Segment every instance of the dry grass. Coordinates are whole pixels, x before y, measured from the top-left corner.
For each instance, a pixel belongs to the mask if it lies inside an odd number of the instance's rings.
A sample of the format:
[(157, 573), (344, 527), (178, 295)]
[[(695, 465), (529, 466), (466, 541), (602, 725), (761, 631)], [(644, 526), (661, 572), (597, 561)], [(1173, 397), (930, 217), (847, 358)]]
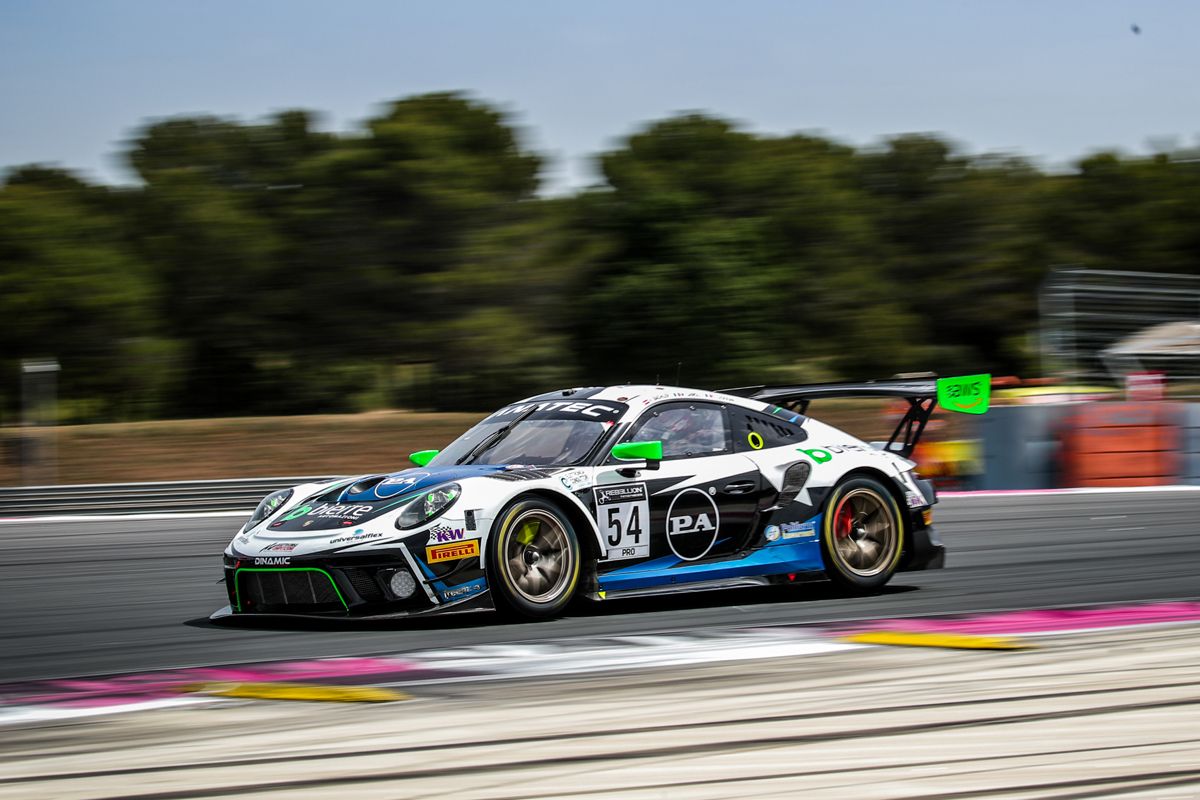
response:
[[(342, 474), (399, 469), (409, 465), (409, 452), (442, 447), (484, 415), (415, 413), (394, 411), (358, 414), (164, 421), (72, 426), (34, 432), (55, 435), (58, 458), (57, 475), (46, 478), (61, 483), (100, 483), (133, 481)], [(15, 485), (23, 482), (13, 451), (0, 467), (0, 485)], [(0, 436), (11, 440), (17, 429), (0, 430)]]

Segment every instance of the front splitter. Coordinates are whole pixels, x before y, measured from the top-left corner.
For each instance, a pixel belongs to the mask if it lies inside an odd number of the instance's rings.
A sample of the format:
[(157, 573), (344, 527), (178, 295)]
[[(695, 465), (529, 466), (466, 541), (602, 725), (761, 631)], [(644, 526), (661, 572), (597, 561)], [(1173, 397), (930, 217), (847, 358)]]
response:
[(422, 609), (373, 614), (352, 615), (348, 614), (330, 615), (329, 614), (235, 612), (230, 605), (223, 606), (209, 616), (209, 621), (226, 621), (234, 619), (301, 619), (331, 621), (346, 621), (396, 619), (411, 617), (420, 617), (441, 614), (459, 614), (491, 611), (495, 610), (490, 597), (490, 588), (466, 598)]

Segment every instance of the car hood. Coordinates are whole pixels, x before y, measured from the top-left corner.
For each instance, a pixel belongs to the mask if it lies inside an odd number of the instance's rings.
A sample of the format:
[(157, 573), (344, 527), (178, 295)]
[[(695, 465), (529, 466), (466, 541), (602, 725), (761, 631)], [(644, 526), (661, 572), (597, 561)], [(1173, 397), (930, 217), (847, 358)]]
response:
[(353, 527), (395, 510), (427, 490), (446, 483), (463, 481), (471, 478), (492, 477), (514, 479), (518, 477), (540, 477), (558, 472), (559, 467), (547, 470), (516, 465), (449, 465), (442, 467), (413, 468), (391, 473), (367, 475), (340, 482), (295, 505), (269, 524), (263, 532), (268, 534), (295, 531), (315, 531)]
[(337, 496), (338, 502), (361, 503), (371, 503), (390, 500), (422, 491), (444, 483), (464, 480), (473, 477), (484, 477), (508, 469), (503, 465), (449, 465), (442, 467), (411, 468), (387, 474), (362, 476), (346, 486)]

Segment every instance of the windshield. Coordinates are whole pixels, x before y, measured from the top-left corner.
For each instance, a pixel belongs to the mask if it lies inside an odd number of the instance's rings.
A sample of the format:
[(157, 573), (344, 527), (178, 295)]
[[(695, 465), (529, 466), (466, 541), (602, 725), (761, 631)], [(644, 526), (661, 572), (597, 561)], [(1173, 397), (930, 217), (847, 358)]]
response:
[[(610, 402), (568, 401), (545, 401), (547, 402), (515, 404), (501, 409), (474, 426), (439, 453), (429, 466), (442, 466), (457, 464), (483, 442), (494, 439), (484, 450), (475, 454), (470, 463), (491, 464), (515, 464), (545, 466), (569, 466), (581, 463), (597, 443), (615, 424), (628, 408), (623, 404)], [(515, 421), (503, 436), (497, 435)]]

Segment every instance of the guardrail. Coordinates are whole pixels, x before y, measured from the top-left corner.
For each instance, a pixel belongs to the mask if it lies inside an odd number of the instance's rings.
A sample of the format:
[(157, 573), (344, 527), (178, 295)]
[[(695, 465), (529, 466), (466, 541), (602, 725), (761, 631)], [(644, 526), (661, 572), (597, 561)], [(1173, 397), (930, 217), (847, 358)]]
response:
[(0, 488), (0, 517), (45, 515), (217, 511), (251, 511), (265, 495), (275, 490), (303, 483), (328, 480), (328, 477), (269, 477), (245, 479), (111, 484), (86, 484)]

